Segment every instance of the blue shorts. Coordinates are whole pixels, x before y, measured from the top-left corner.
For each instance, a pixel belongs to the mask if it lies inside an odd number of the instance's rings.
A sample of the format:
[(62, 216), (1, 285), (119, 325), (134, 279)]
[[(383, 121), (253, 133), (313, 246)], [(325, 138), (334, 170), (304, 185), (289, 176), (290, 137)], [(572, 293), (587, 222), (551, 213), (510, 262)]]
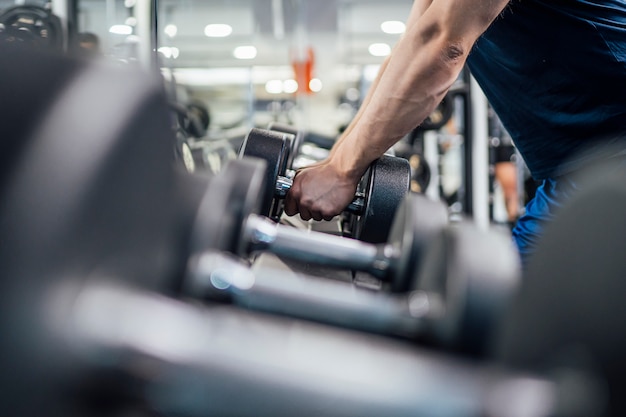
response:
[(551, 178), (545, 179), (537, 189), (534, 198), (527, 204), (525, 212), (518, 220), (512, 231), (513, 238), (518, 248), (523, 266), (527, 264), (529, 256), (533, 253), (536, 246), (540, 238), (545, 223), (553, 219), (555, 213), (568, 199), (577, 188), (573, 180), (568, 176), (563, 176), (555, 179)]
[[(572, 195), (579, 189), (584, 177), (578, 177), (577, 173), (545, 179), (536, 191), (535, 197), (527, 204), (525, 212), (518, 220), (512, 231), (512, 235), (520, 254), (522, 266), (526, 266), (540, 239), (545, 224), (553, 219), (558, 213), (559, 208), (566, 204)], [(605, 161), (610, 163), (609, 168), (619, 169), (626, 168), (626, 156), (621, 155)]]

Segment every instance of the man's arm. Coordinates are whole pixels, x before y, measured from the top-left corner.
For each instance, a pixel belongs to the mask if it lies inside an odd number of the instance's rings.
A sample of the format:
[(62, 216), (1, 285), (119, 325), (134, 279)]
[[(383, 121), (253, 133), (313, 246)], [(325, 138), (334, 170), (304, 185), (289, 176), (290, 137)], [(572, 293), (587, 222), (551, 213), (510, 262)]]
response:
[(386, 150), (421, 123), (436, 107), (458, 76), (474, 43), (504, 8), (510, 0), (432, 0), (419, 17), (412, 22), (392, 52), (373, 92), (359, 118), (336, 146), (326, 163), (301, 172), (296, 177), (286, 201), (285, 212), (290, 215), (300, 212), (302, 218), (327, 219), (339, 213), (351, 200), (359, 180), (371, 162), (382, 155)]
[(509, 0), (434, 0), (398, 43), (371, 99), (358, 122), (336, 152), (337, 165), (342, 167), (346, 174), (360, 177), (370, 163), (384, 153), (387, 149), (422, 122), (436, 107), (458, 76), (476, 39), (482, 34), (507, 4)]

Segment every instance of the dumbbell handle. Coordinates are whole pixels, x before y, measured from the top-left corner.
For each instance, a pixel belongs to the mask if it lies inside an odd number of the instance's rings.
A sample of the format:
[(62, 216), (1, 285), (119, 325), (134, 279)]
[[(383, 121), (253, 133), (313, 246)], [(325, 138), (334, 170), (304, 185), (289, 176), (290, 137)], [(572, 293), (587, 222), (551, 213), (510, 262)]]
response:
[(246, 220), (242, 232), (242, 241), (247, 247), (242, 251), (248, 254), (263, 251), (269, 251), (277, 255), (296, 260), (329, 266), (368, 272), (374, 276), (383, 279), (387, 278), (390, 272), (391, 263), (395, 256), (394, 249), (389, 245), (377, 245), (365, 243), (357, 240), (318, 232), (307, 232), (291, 227), (281, 226), (262, 216), (251, 214)]
[(191, 270), (191, 281), (187, 282), (186, 290), (190, 295), (217, 299), (226, 298), (235, 303), (254, 310), (285, 315), (382, 334), (389, 334), (414, 339), (428, 331), (429, 321), (437, 320), (443, 311), (436, 295), (418, 291), (401, 296), (360, 289), (348, 283), (321, 279), (293, 273), (293, 276), (284, 276), (290, 272), (259, 268), (255, 271), (220, 254), (211, 252), (200, 255)]
[[(343, 210), (357, 215), (363, 214), (365, 206), (365, 201), (363, 193), (356, 193), (355, 197), (351, 203)], [(275, 195), (280, 198), (284, 198), (291, 188), (293, 183), (293, 179), (283, 176), (279, 176), (276, 185), (275, 191)]]

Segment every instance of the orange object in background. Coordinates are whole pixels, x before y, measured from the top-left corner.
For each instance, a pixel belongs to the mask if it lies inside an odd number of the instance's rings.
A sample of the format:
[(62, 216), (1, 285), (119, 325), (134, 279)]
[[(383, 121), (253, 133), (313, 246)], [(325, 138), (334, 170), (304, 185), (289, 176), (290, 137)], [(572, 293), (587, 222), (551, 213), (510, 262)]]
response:
[(298, 84), (298, 88), (295, 94), (310, 94), (313, 92), (310, 88), (310, 83), (313, 78), (313, 73), (315, 61), (314, 51), (312, 47), (307, 47), (303, 54), (292, 53), (292, 57), (291, 62), (294, 73), (294, 78)]

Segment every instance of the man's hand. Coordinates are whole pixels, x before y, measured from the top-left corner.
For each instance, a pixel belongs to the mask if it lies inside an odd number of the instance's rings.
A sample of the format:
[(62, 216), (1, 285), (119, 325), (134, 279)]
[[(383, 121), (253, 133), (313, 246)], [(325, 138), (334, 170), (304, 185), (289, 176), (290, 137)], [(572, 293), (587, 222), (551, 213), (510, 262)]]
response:
[(344, 210), (354, 198), (357, 186), (360, 178), (351, 178), (341, 173), (331, 162), (327, 161), (299, 170), (294, 179), (293, 184), (285, 200), (285, 213), (290, 216), (300, 213), (300, 217), (304, 220), (330, 220)]

